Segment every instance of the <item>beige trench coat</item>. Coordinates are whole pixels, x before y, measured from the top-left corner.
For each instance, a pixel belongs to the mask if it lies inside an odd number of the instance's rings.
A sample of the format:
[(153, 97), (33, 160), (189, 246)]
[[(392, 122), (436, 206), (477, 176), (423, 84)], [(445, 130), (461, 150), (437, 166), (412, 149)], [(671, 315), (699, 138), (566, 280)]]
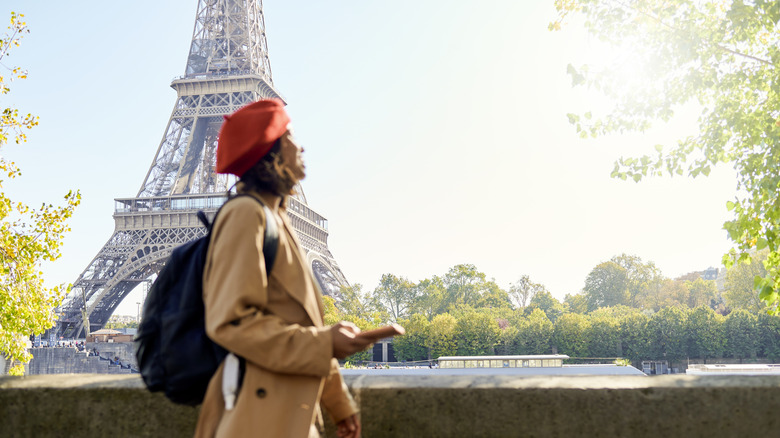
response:
[[(275, 214), (279, 232), (278, 252), (269, 277), (266, 272), (262, 250), (266, 217), (260, 204), (249, 197), (240, 197), (227, 203), (220, 213), (214, 226), (204, 272), (204, 296), (207, 334), (217, 343), (246, 360), (245, 377), (234, 408), (226, 412), (222, 392), (223, 363), (210, 382), (201, 410), (195, 437), (307, 437), (318, 418), (320, 401), (336, 422), (358, 412), (338, 370), (338, 363), (332, 356), (332, 341), (329, 329), (323, 325), (322, 298), (293, 229), (283, 210)], [(270, 207), (280, 198), (252, 193)]]

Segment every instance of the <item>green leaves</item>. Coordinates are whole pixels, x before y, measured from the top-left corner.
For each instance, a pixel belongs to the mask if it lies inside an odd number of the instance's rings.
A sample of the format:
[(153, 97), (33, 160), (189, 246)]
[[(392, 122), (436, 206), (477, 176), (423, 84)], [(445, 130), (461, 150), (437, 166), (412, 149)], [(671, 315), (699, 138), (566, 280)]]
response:
[[(27, 351), (28, 335), (40, 334), (54, 325), (56, 317), (54, 311), (70, 288), (70, 285), (60, 285), (50, 288), (45, 286), (40, 268), (42, 261), (53, 261), (59, 258), (64, 234), (71, 229), (66, 224), (81, 200), (81, 193), (70, 191), (64, 198), (64, 206), (44, 204), (38, 209), (32, 208), (25, 203), (13, 201), (0, 191), (0, 353), (12, 360), (11, 374), (24, 374), (24, 364), (32, 358)], [(5, 147), (11, 139), (17, 144), (26, 143), (27, 137), (23, 130), (30, 129), (38, 124), (38, 118), (29, 114), (21, 116), (16, 108), (5, 108), (0, 111), (0, 148)], [(28, 31), (21, 14), (12, 13), (10, 31), (0, 39), (0, 62), (9, 52), (10, 48), (19, 46), (20, 35)], [(9, 178), (14, 178), (22, 174), (15, 164), (0, 157), (0, 171)], [(11, 70), (10, 80), (26, 78), (26, 72), (18, 67)], [(11, 90), (0, 76), (0, 90), (4, 95)]]
[[(677, 108), (693, 100), (702, 106), (697, 130), (668, 151), (662, 145), (655, 145), (656, 156), (620, 159), (611, 173), (611, 177), (639, 181), (644, 177), (666, 173), (670, 175), (709, 176), (714, 165), (731, 163), (738, 174), (736, 187), (741, 197), (726, 204), (735, 217), (724, 225), (735, 245), (735, 252), (723, 257), (728, 267), (733, 259), (748, 260), (752, 251), (766, 249), (771, 250), (763, 288), (780, 291), (780, 200), (780, 175), (776, 172), (780, 165), (780, 124), (778, 120), (780, 97), (776, 86), (780, 83), (780, 3), (772, 1), (738, 2), (668, 0), (648, 0), (640, 2), (615, 2), (603, 0), (559, 0), (554, 3), (560, 17), (555, 21), (558, 30), (570, 14), (581, 14), (588, 31), (597, 38), (613, 44), (622, 63), (596, 68), (566, 66), (573, 86), (585, 85), (602, 93), (613, 102), (613, 108), (602, 117), (582, 123), (585, 115), (569, 114), (568, 118), (581, 136), (598, 136), (629, 131), (641, 131), (657, 120), (668, 120)], [(761, 295), (776, 309), (778, 294), (767, 292)], [(636, 68), (627, 76), (621, 68), (627, 63)]]
[(567, 69), (567, 74), (571, 75), (572, 86), (576, 86), (584, 84), (586, 81), (585, 75), (577, 71), (575, 67), (571, 64), (568, 64)]

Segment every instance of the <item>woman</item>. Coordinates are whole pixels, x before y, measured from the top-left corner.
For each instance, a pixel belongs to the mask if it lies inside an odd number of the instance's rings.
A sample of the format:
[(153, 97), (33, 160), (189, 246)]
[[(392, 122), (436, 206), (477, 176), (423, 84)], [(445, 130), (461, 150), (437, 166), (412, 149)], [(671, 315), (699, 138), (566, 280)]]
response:
[[(231, 173), (240, 177), (236, 192), (246, 195), (228, 201), (215, 220), (204, 272), (204, 301), (206, 309), (206, 327), (209, 337), (242, 359), (243, 379), (237, 384), (235, 367), (229, 359), (222, 364), (209, 384), (197, 426), (196, 437), (318, 437), (317, 424), (321, 425), (320, 402), (332, 416), (341, 437), (356, 438), (360, 436), (360, 424), (355, 404), (341, 378), (336, 358), (342, 358), (369, 347), (371, 340), (355, 336), (360, 330), (346, 321), (327, 328), (323, 323), (322, 298), (296, 234), (285, 213), (286, 202), (297, 182), (305, 177), (305, 167), (301, 154), (303, 150), (295, 141), (289, 128), (289, 119), (281, 102), (276, 100), (262, 100), (251, 104), (226, 117), (219, 136), (216, 168), (218, 173)], [(267, 273), (262, 250), (266, 221), (274, 221), (279, 231), (278, 251), (271, 271)], [(261, 202), (271, 210), (271, 217), (266, 217)]]

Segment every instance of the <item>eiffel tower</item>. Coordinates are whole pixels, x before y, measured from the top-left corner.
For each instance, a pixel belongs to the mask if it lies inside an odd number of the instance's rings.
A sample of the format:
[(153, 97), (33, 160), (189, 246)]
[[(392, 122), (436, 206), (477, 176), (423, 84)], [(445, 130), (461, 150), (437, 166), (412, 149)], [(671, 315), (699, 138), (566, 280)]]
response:
[[(184, 76), (175, 79), (171, 85), (178, 97), (159, 148), (136, 197), (115, 199), (115, 229), (111, 237), (79, 277), (60, 309), (57, 334), (68, 338), (83, 337), (88, 319), (89, 331), (102, 328), (122, 300), (136, 287), (156, 275), (174, 248), (206, 233), (197, 217), (198, 210), (203, 210), (211, 218), (227, 198), (227, 192), (235, 181), (234, 177), (214, 173), (217, 139), (223, 116), (261, 98), (281, 98), (273, 83), (265, 33), (262, 0), (199, 0), (194, 30)], [(348, 284), (327, 246), (327, 220), (308, 207), (302, 188), (298, 185), (296, 195), (288, 200), (288, 215), (307, 254), (308, 261), (325, 294), (338, 297), (339, 287)]]

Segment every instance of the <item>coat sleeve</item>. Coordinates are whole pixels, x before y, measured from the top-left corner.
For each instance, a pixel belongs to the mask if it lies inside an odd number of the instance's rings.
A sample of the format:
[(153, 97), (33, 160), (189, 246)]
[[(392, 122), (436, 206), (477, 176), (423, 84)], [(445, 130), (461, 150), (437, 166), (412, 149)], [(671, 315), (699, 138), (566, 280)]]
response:
[(337, 423), (346, 418), (358, 412), (357, 406), (342, 378), (336, 359), (331, 359), (331, 371), (329, 375), (326, 379), (321, 400), (321, 403), (330, 415), (335, 423)]
[(265, 219), (262, 208), (257, 202), (248, 198), (239, 198), (228, 203), (221, 211), (214, 225), (205, 267), (203, 289), (207, 335), (216, 343), (263, 368), (274, 372), (325, 377), (331, 373), (332, 341), (329, 329), (290, 323), (265, 311), (268, 300), (268, 282), (262, 250), (264, 233)]

